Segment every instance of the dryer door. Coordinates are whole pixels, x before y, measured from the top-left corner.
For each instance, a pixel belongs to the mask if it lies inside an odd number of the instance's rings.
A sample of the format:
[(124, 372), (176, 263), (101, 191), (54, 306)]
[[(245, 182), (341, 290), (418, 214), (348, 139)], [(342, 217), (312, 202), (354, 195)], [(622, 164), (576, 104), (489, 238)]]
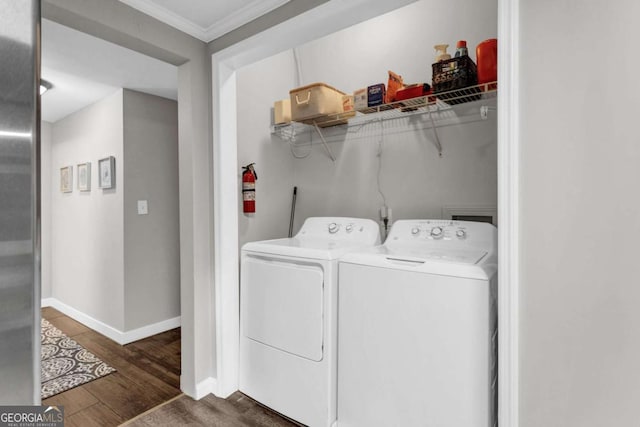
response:
[(246, 337), (272, 347), (315, 361), (320, 361), (323, 357), (323, 271), (320, 265), (246, 255), (243, 262), (241, 289), (241, 317), (243, 333)]

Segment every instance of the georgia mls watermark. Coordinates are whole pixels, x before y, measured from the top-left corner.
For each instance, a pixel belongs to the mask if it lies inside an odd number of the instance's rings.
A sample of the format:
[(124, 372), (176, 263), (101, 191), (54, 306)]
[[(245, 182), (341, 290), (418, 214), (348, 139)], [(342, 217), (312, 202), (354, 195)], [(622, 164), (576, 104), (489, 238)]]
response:
[(49, 406), (43, 405), (41, 406), (0, 406), (0, 427), (64, 427), (64, 406)]

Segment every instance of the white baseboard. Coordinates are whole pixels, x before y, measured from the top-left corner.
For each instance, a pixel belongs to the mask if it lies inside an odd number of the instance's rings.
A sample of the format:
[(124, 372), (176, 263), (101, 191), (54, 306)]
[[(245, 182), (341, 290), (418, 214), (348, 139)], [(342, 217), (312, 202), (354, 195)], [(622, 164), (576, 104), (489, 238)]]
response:
[(215, 378), (210, 377), (196, 384), (196, 390), (195, 394), (194, 399), (198, 400), (204, 397), (209, 394), (213, 394), (216, 395), (217, 387), (217, 382)]
[(46, 298), (41, 300), (41, 307), (53, 307), (66, 315), (90, 328), (111, 339), (121, 345), (124, 345), (181, 326), (181, 318), (177, 317), (141, 327), (133, 330), (124, 332), (110, 326), (54, 298)]
[[(183, 393), (187, 395), (196, 400), (198, 400), (204, 397), (209, 394), (213, 394), (215, 396), (219, 398), (226, 398), (230, 396), (233, 392), (229, 393), (221, 393), (218, 386), (218, 382), (216, 378), (212, 377), (209, 377), (196, 384), (195, 390), (190, 390), (182, 388)], [(181, 375), (180, 382), (181, 385), (186, 384)]]
[(43, 298), (41, 301), (41, 307), (52, 307), (54, 299), (55, 298)]
[(124, 337), (123, 341), (124, 344), (136, 341), (142, 339), (167, 331), (181, 326), (181, 317), (179, 316), (174, 318), (165, 320), (129, 331), (123, 333)]

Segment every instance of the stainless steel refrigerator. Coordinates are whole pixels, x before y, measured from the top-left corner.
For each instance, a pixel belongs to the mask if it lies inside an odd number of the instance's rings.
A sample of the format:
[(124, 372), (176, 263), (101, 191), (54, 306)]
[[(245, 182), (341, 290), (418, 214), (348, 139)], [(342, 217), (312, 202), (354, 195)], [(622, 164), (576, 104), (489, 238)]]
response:
[(40, 339), (39, 194), (39, 92), (40, 0), (0, 0), (0, 405), (15, 404), (28, 405), (40, 403)]

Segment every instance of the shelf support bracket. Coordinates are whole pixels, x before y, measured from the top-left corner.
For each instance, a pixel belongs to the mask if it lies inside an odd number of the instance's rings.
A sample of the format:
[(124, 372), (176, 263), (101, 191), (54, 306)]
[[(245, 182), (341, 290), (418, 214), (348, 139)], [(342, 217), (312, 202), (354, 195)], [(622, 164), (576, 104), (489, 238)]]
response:
[(427, 105), (428, 113), (432, 125), (432, 129), (434, 134), (435, 139), (434, 143), (438, 151), (439, 157), (442, 157), (442, 147), (437, 131), (435, 122), (433, 118), (431, 108)]
[(488, 106), (481, 106), (480, 108), (480, 112), (482, 120), (487, 120), (488, 118), (488, 113), (489, 109)]
[(484, 105), (480, 107), (480, 113), (482, 120), (487, 120), (488, 118), (489, 111), (496, 111), (496, 107), (492, 107), (485, 105)]
[(317, 132), (320, 137), (323, 144), (332, 162), (335, 162), (335, 158), (323, 135), (319, 127), (315, 121), (314, 120), (313, 124)]

